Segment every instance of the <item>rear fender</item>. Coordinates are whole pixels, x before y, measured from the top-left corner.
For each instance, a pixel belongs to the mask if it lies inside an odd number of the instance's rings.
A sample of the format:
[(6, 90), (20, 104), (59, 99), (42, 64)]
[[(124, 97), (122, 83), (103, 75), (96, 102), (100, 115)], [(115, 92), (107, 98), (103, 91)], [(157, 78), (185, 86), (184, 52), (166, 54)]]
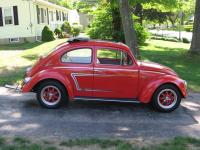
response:
[(47, 79), (53, 79), (58, 81), (62, 83), (65, 87), (68, 93), (69, 99), (72, 100), (73, 98), (73, 91), (70, 81), (66, 78), (63, 77), (60, 73), (53, 71), (42, 71), (34, 75), (28, 83), (23, 86), (22, 91), (23, 92), (31, 92), (36, 85), (40, 82)]

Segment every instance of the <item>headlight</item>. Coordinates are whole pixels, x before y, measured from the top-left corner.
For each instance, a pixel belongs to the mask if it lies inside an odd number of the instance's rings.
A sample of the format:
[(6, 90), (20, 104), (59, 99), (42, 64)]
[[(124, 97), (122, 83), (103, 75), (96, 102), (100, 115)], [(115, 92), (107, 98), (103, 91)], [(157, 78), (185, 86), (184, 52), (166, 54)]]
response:
[(31, 79), (31, 77), (27, 77), (24, 79), (24, 83), (27, 84)]

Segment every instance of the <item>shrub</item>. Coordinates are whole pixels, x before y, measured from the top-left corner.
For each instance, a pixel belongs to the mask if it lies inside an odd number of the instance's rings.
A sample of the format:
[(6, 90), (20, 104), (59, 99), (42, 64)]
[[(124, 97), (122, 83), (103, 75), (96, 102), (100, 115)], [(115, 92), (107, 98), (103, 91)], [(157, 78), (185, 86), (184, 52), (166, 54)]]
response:
[(134, 26), (134, 30), (135, 28), (138, 43), (140, 45), (144, 44), (146, 40), (149, 36), (149, 34), (143, 26), (138, 23), (135, 23)]
[(61, 30), (69, 34), (71, 34), (72, 29), (69, 23), (70, 22), (64, 22), (61, 27)]
[(190, 41), (186, 38), (182, 38), (183, 43), (190, 43)]
[(55, 40), (54, 34), (53, 31), (52, 32), (48, 26), (45, 26), (43, 30), (42, 31), (42, 41), (51, 41)]
[(180, 41), (176, 38), (170, 37), (166, 37), (156, 36), (152, 36), (151, 39), (160, 40), (169, 41), (174, 42), (178, 42)]
[(193, 30), (193, 25), (185, 25), (184, 28), (184, 30), (188, 32), (192, 32)]
[(87, 31), (87, 33), (90, 37), (90, 38), (94, 39), (111, 40), (112, 40), (112, 35), (114, 32), (112, 26), (112, 14), (109, 6), (107, 6), (101, 9), (96, 10), (94, 13), (94, 17), (92, 23), (91, 22), (90, 27)]
[(79, 26), (73, 26), (72, 28), (72, 32), (71, 33), (73, 37), (78, 36), (79, 35), (81, 30)]
[(56, 28), (54, 31), (55, 35), (57, 35), (58, 38), (64, 38), (64, 36), (60, 28)]

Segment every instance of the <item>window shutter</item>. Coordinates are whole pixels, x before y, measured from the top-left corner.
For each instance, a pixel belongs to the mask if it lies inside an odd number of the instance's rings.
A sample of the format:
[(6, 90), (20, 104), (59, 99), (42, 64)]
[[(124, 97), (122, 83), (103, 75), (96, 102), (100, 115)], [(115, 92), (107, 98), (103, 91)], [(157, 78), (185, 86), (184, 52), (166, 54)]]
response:
[(40, 10), (38, 6), (39, 5), (36, 6), (37, 12), (37, 19), (39, 25), (40, 23)]
[(47, 21), (49, 25), (49, 12), (47, 7)]
[(0, 6), (0, 26), (3, 26), (3, 19), (2, 12), (2, 8)]
[(18, 7), (17, 6), (13, 6), (13, 10), (14, 18), (14, 25), (19, 25), (18, 12)]

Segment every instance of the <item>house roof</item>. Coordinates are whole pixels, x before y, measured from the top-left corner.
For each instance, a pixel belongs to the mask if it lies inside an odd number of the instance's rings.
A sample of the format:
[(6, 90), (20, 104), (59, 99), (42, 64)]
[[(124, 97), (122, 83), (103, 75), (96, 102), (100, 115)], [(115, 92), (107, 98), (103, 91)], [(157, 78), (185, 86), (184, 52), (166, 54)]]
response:
[(34, 0), (35, 2), (35, 3), (43, 5), (48, 6), (52, 8), (54, 8), (65, 11), (66, 11), (70, 10), (62, 6), (57, 5), (47, 1), (43, 0)]

